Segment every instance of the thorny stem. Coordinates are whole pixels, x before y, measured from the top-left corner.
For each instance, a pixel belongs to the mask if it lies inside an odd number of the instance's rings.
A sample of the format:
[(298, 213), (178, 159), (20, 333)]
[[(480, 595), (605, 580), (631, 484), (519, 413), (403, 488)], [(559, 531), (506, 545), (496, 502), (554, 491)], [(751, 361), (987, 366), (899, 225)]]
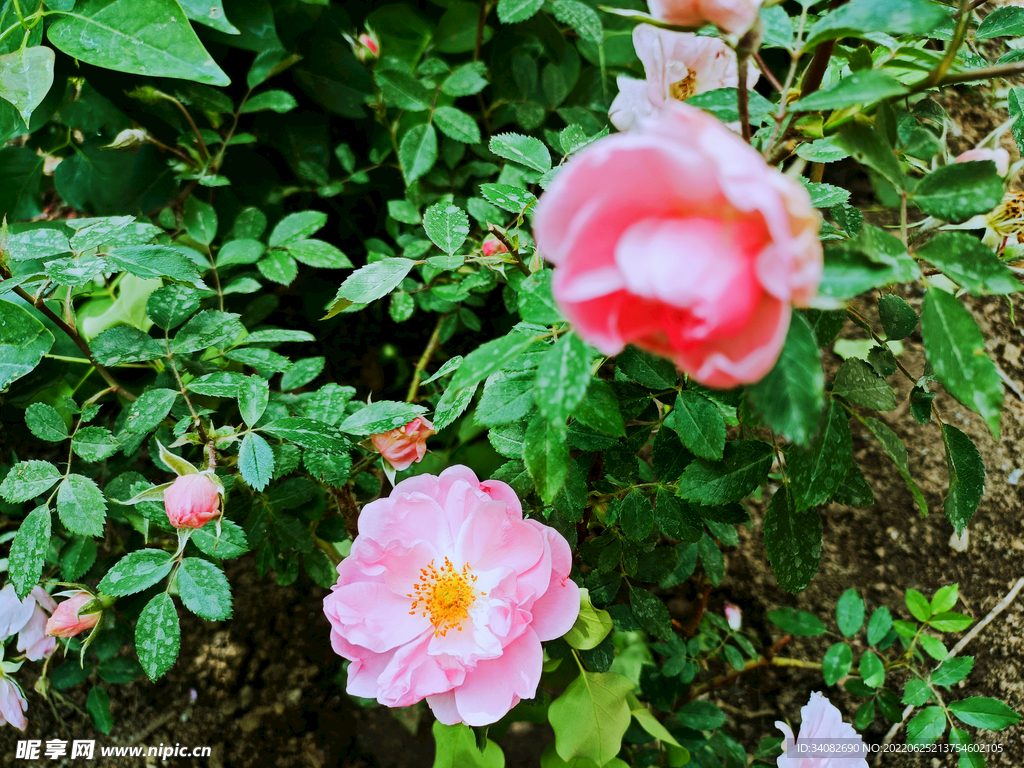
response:
[(487, 227), (488, 231), (493, 235), (505, 246), (512, 257), (516, 266), (526, 277), (532, 273), (523, 260), (518, 248), (499, 227), (488, 222)]
[(426, 368), (437, 349), (439, 344), (439, 337), (441, 328), (444, 322), (447, 318), (447, 314), (442, 314), (436, 323), (428, 342), (415, 366), (411, 382), (407, 394), (406, 401), (411, 403), (415, 401), (418, 393), (421, 375)]

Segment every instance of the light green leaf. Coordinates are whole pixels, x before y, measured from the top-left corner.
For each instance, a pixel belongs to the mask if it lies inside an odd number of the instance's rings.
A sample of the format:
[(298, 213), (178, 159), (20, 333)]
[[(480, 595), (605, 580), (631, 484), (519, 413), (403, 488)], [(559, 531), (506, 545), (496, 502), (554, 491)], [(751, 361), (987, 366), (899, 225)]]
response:
[(346, 300), (350, 305), (354, 303), (363, 304), (369, 303), (388, 294), (399, 285), (413, 267), (414, 262), (410, 259), (396, 257), (381, 260), (364, 266), (349, 275), (341, 286), (335, 300), (335, 306), (339, 300)]
[(1003, 198), (1004, 186), (992, 161), (955, 163), (940, 167), (924, 176), (917, 185), (910, 197), (911, 201), (927, 214), (946, 221), (957, 223), (965, 221), (975, 215), (987, 213), (997, 206)]
[(593, 8), (578, 0), (556, 0), (551, 7), (557, 20), (574, 28), (582, 39), (593, 44), (600, 44), (603, 39), (603, 26), (597, 13)]
[(230, 559), (238, 557), (246, 552), (249, 548), (244, 532), (240, 526), (230, 520), (222, 519), (219, 523), (219, 536), (218, 532), (218, 521), (212, 521), (194, 532), (190, 540), (203, 552), (209, 556), (219, 559)]
[(340, 249), (324, 241), (316, 239), (306, 239), (288, 243), (286, 247), (289, 255), (306, 265), (318, 268), (334, 269), (353, 268), (352, 262)]
[(865, 617), (865, 603), (853, 587), (845, 591), (837, 602), (836, 610), (837, 618), (837, 624), (844, 637), (852, 637), (862, 628)]
[(832, 85), (814, 92), (791, 105), (793, 111), (814, 111), (835, 110), (862, 104), (869, 104), (896, 96), (907, 92), (907, 88), (893, 77), (879, 70), (861, 70), (848, 75)]
[(683, 390), (678, 393), (673, 409), (666, 420), (666, 425), (675, 430), (684, 446), (695, 455), (708, 460), (721, 460), (725, 446), (726, 428), (724, 418), (716, 405), (701, 394), (691, 390)]
[(296, 361), (293, 366), (282, 374), (280, 386), (282, 391), (290, 391), (309, 384), (320, 375), (326, 362), (325, 357), (313, 357)]
[(1021, 718), (1019, 714), (999, 700), (993, 698), (977, 696), (949, 703), (948, 707), (957, 719), (969, 725), (987, 730), (998, 731), (1020, 722)]
[(28, 460), (16, 464), (0, 484), (0, 496), (12, 503), (21, 503), (32, 499), (51, 488), (62, 476), (53, 464), (45, 461), (35, 460)]
[(985, 16), (975, 33), (975, 39), (980, 40), (998, 37), (1017, 37), (1024, 36), (1024, 8), (1013, 6), (1007, 7), (997, 7), (989, 14)]
[(14, 105), (27, 126), (31, 118), (33, 112), (41, 103), (53, 84), (55, 55), (52, 49), (44, 46), (25, 47), (11, 53), (0, 55), (0, 97)]
[(399, 159), (407, 184), (410, 184), (424, 175), (432, 168), (437, 158), (437, 136), (434, 127), (429, 124), (422, 124), (413, 127), (406, 132), (399, 145)]
[(183, 559), (177, 573), (177, 583), (179, 594), (186, 607), (201, 618), (211, 621), (225, 620), (231, 617), (232, 609), (232, 598), (229, 583), (222, 570), (214, 564), (200, 558), (190, 557)]
[(499, 0), (497, 7), (497, 11), (499, 19), (503, 24), (513, 24), (528, 20), (537, 13), (543, 5), (543, 0)]
[(613, 626), (612, 618), (607, 611), (595, 608), (590, 599), (588, 590), (580, 589), (580, 612), (574, 625), (563, 638), (570, 646), (579, 650), (587, 650), (597, 647), (612, 630)]
[(541, 358), (536, 377), (535, 396), (539, 410), (549, 421), (562, 422), (571, 415), (585, 395), (591, 379), (589, 347), (572, 332), (561, 337)]
[(239, 30), (227, 19), (223, 5), (223, 0), (179, 0), (180, 5), (189, 19), (226, 34), (235, 35), (239, 34)]
[(584, 672), (573, 680), (561, 695), (551, 703), (548, 716), (555, 733), (556, 752), (565, 761), (577, 758), (590, 759), (602, 766), (615, 758), (621, 746), (621, 740), (629, 725), (631, 714), (625, 697), (633, 690), (633, 682), (618, 673), (596, 673)]
[(546, 504), (550, 504), (563, 486), (568, 475), (570, 459), (566, 436), (566, 426), (562, 423), (550, 422), (538, 413), (530, 422), (525, 432), (522, 457), (535, 486)]
[(140, 592), (156, 584), (169, 574), (174, 561), (170, 553), (154, 549), (142, 549), (130, 553), (120, 559), (110, 570), (99, 583), (98, 588), (102, 593), (120, 597)]
[(529, 335), (514, 332), (485, 343), (472, 352), (466, 357), (453, 377), (450, 387), (455, 390), (461, 389), (473, 385), (505, 367), (518, 357), (534, 343), (534, 338)]
[(54, 342), (54, 337), (40, 321), (22, 306), (6, 301), (0, 300), (0, 390), (4, 390), (13, 382), (34, 370), (44, 355), (49, 352)]
[[(880, 174), (899, 190), (904, 189), (904, 177), (898, 161), (892, 148), (874, 126), (856, 120), (852, 120), (842, 126), (839, 133), (831, 139), (858, 162), (871, 168)], [(850, 4), (842, 7), (849, 8)], [(868, 0), (874, 2), (878, 0)]]
[(156, 428), (168, 414), (179, 393), (170, 389), (158, 388), (145, 391), (129, 408), (124, 424), (124, 429), (128, 432), (139, 434), (144, 434)]
[[(443, 82), (440, 90), (447, 95), (458, 97), (474, 95), (482, 90), (489, 84), (486, 78), (487, 68), (484, 62), (478, 61), (464, 64), (456, 68)], [(501, 6), (499, 2), (499, 18), (501, 13)]]
[(480, 188), (483, 195), (490, 203), (512, 213), (520, 214), (536, 202), (537, 198), (527, 190), (508, 184), (482, 184)]
[(180, 624), (173, 600), (167, 592), (160, 592), (152, 598), (140, 614), (135, 633), (135, 643), (140, 663), (150, 680), (155, 681), (168, 671), (178, 656), (180, 641)]
[(68, 438), (68, 432), (66, 424), (56, 409), (44, 403), (32, 403), (25, 412), (25, 421), (33, 435), (42, 440), (50, 442), (60, 442)]
[(448, 106), (436, 107), (434, 114), (434, 122), (444, 135), (454, 140), (467, 144), (477, 144), (481, 142), (481, 136), (478, 124), (471, 116), (459, 109)]
[(936, 266), (955, 282), (973, 294), (1007, 294), (1019, 291), (1021, 287), (1015, 276), (990, 248), (981, 243), (977, 238), (962, 232), (944, 232), (929, 240), (927, 244), (918, 251), (918, 255)]
[(88, 462), (100, 462), (110, 457), (121, 447), (119, 442), (107, 428), (96, 426), (89, 426), (78, 429), (72, 440), (72, 449), (76, 455)]
[(281, 114), (289, 112), (297, 106), (296, 98), (286, 91), (280, 90), (270, 90), (250, 97), (241, 108), (240, 113), (244, 114), (262, 111), (271, 111)]
[(468, 217), (464, 211), (456, 205), (441, 202), (433, 205), (426, 210), (423, 216), (423, 226), (427, 235), (436, 246), (449, 255), (455, 254), (465, 241), (469, 233), (469, 222)]
[(445, 725), (435, 719), (432, 729), (436, 750), (432, 768), (505, 768), (504, 754), (496, 743), (487, 738), (483, 753), (478, 749), (475, 734), (470, 727), (462, 723), (454, 725)]
[(418, 416), (426, 412), (426, 408), (420, 405), (408, 403), (391, 401), (378, 401), (358, 410), (343, 421), (340, 428), (343, 432), (359, 436), (365, 436), (382, 433), (404, 426)]
[(907, 34), (926, 34), (942, 25), (948, 18), (942, 6), (927, 0), (855, 0), (832, 10), (812, 27), (804, 44), (804, 50), (808, 50), (821, 41), (849, 37), (864, 37), (867, 33), (882, 32), (893, 36)]
[(239, 450), (238, 467), (242, 477), (246, 484), (257, 491), (262, 491), (272, 479), (275, 465), (274, 456), (270, 446), (260, 435), (249, 432), (242, 440)]
[(244, 422), (250, 427), (254, 426), (265, 411), (269, 398), (269, 383), (260, 376), (247, 376), (239, 388), (238, 398), (239, 402), (239, 409)]
[(19, 599), (24, 599), (40, 579), (46, 553), (49, 548), (51, 531), (51, 514), (48, 505), (41, 505), (32, 511), (21, 523), (11, 544), (9, 555), (8, 570), (11, 582), (14, 586)]
[(830, 686), (834, 685), (849, 673), (852, 666), (853, 655), (850, 646), (841, 642), (833, 644), (826, 652), (822, 661), (822, 672), (825, 683)]
[(539, 139), (514, 133), (502, 133), (491, 138), (489, 147), (492, 152), (504, 158), (542, 173), (551, 169), (551, 158), (548, 149)]
[(213, 347), (223, 347), (234, 341), (242, 333), (244, 329), (237, 314), (211, 310), (206, 310), (194, 316), (176, 333), (171, 341), (171, 351), (176, 354), (189, 353)]
[(269, 237), (269, 247), (282, 247), (309, 238), (323, 227), (326, 223), (328, 218), (326, 214), (319, 211), (308, 210), (290, 214), (284, 217), (276, 224)]
[(58, 487), (56, 506), (62, 524), (71, 532), (86, 536), (98, 537), (102, 535), (106, 513), (106, 502), (100, 490), (94, 481), (82, 475), (71, 474)]
[(350, 442), (333, 425), (312, 419), (300, 417), (288, 417), (273, 421), (262, 426), (261, 430), (276, 437), (290, 441), (302, 447), (330, 453), (339, 453), (347, 451), (350, 447)]
[(163, 356), (165, 352), (157, 341), (139, 329), (129, 326), (117, 326), (104, 331), (88, 344), (97, 361), (106, 366), (114, 366), (126, 363), (152, 360)]
[(200, 306), (200, 293), (189, 286), (173, 284), (158, 288), (147, 298), (146, 309), (147, 314), (157, 326), (165, 330), (171, 329), (179, 325), (189, 318)]

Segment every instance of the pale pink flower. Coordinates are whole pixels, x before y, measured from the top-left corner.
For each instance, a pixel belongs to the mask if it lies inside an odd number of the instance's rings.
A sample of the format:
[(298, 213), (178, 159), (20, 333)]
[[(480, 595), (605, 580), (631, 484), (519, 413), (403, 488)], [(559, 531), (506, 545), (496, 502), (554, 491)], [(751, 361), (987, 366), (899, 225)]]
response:
[(977, 148), (966, 151), (954, 159), (954, 163), (978, 161), (992, 161), (996, 165), (997, 173), (1001, 176), (1006, 176), (1008, 173), (1011, 159), (1008, 151), (1002, 147), (998, 147), (993, 149)]
[(59, 604), (46, 624), (46, 634), (52, 637), (61, 637), (66, 638), (75, 636), (82, 632), (93, 628), (101, 618), (102, 610), (94, 613), (83, 614), (79, 613), (85, 605), (95, 600), (93, 595), (84, 591), (80, 591), (69, 599)]
[(697, 28), (709, 23), (726, 32), (736, 35), (742, 35), (756, 23), (763, 0), (649, 0), (649, 8), (652, 16), (662, 21), (679, 26)]
[(808, 703), (800, 711), (802, 720), (798, 737), (794, 739), (793, 731), (788, 724), (778, 720), (775, 724), (784, 734), (783, 753), (777, 759), (777, 768), (869, 768), (865, 758), (855, 759), (848, 757), (791, 757), (785, 753), (796, 743), (810, 739), (839, 739), (857, 741), (863, 746), (863, 739), (850, 724), (843, 722), (841, 712), (820, 692), (813, 692)]
[(12, 680), (8, 678), (0, 670), (0, 726), (8, 724), (21, 731), (26, 731), (27, 722), (24, 714), (28, 707), (28, 703), (17, 684)]
[(496, 238), (491, 237), (484, 241), (481, 247), (482, 254), (485, 256), (490, 257), (509, 252), (508, 248), (500, 241)]
[(414, 463), (420, 462), (426, 454), (426, 439), (436, 433), (431, 422), (423, 417), (417, 417), (404, 426), (384, 433), (372, 435), (370, 440), (374, 446), (389, 463), (398, 471), (406, 469)]
[(220, 498), (218, 485), (205, 473), (179, 475), (164, 492), (164, 505), (170, 522), (176, 529), (191, 528), (200, 528), (220, 514)]
[(742, 625), (742, 611), (738, 606), (730, 602), (726, 601), (724, 607), (724, 612), (729, 628), (735, 631), (740, 629)]
[(540, 251), (554, 265), (553, 296), (580, 336), (606, 354), (615, 355), (629, 343), (674, 360), (678, 367), (706, 386), (725, 388), (757, 381), (772, 368), (784, 342), (793, 305), (805, 305), (815, 295), (823, 269), (822, 249), (817, 236), (820, 220), (803, 186), (766, 164), (760, 154), (713, 117), (685, 104), (671, 102), (639, 130), (598, 139), (567, 162), (538, 203), (533, 230)]
[[(644, 66), (646, 81), (640, 81), (624, 76), (618, 78), (619, 92), (612, 104), (609, 113), (610, 121), (621, 131), (630, 130), (671, 101), (682, 101), (699, 93), (738, 85), (738, 67), (736, 53), (718, 38), (670, 31), (642, 23), (633, 29), (634, 47)], [(751, 61), (748, 65), (747, 84), (752, 88), (756, 83), (760, 73)]]
[(52, 597), (37, 585), (24, 600), (18, 600), (13, 584), (7, 584), (0, 592), (0, 641), (17, 633), (17, 650), (25, 653), (27, 660), (36, 661), (51, 656), (56, 648), (56, 640), (45, 636), (45, 627), (48, 615), (57, 607)]
[(522, 505), (509, 485), (496, 481), (480, 482), (469, 468), (455, 465), (438, 476), (422, 474), (397, 483), (390, 496), (367, 504), (359, 518), (359, 531), (348, 557), (338, 566), (339, 580), (324, 601), (334, 650), (349, 661), (347, 692), (394, 707), (408, 706), (425, 698), (438, 719), (445, 724), (487, 725), (496, 722), (521, 700), (535, 696), (542, 669), (542, 641), (560, 637), (572, 627), (579, 613), (579, 589), (569, 577), (572, 553), (565, 539), (552, 528), (522, 516)]

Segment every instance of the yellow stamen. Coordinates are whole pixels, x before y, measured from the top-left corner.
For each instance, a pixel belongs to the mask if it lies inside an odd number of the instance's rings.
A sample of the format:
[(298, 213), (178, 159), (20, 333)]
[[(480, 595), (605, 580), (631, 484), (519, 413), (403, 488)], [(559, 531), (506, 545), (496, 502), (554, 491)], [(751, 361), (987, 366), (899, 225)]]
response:
[(670, 85), (669, 90), (672, 98), (680, 101), (684, 101), (692, 96), (696, 93), (697, 83), (696, 73), (689, 71), (685, 78)]
[(434, 637), (445, 636), (448, 630), (453, 628), (462, 631), (462, 624), (468, 617), (470, 608), (476, 600), (477, 592), (473, 585), (477, 579), (468, 564), (462, 566), (461, 570), (456, 570), (449, 558), (445, 557), (444, 565), (436, 570), (433, 559), (426, 568), (421, 569), (420, 581), (413, 588), (413, 593), (407, 595), (412, 601), (410, 616), (419, 612), (424, 616), (429, 616), (434, 628)]

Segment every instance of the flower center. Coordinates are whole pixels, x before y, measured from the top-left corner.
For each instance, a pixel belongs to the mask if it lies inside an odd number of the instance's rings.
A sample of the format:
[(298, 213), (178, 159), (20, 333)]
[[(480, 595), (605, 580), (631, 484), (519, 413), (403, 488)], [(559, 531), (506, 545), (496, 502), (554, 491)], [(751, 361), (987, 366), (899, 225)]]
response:
[(696, 73), (691, 71), (687, 74), (685, 78), (673, 83), (668, 87), (672, 98), (680, 101), (684, 101), (696, 93), (697, 83)]
[(1024, 231), (1024, 194), (1016, 191), (1010, 191), (1004, 197), (1002, 201), (987, 217), (987, 223), (995, 232), (1004, 237)]
[(477, 594), (474, 584), (478, 580), (467, 563), (459, 570), (455, 569), (449, 558), (445, 557), (443, 566), (439, 569), (435, 568), (434, 561), (421, 570), (420, 580), (413, 588), (414, 592), (406, 596), (413, 600), (410, 615), (415, 615), (418, 611), (424, 616), (428, 615), (433, 626), (435, 637), (444, 636), (450, 628), (462, 631), (462, 624), (468, 617), (468, 611), (475, 601)]

